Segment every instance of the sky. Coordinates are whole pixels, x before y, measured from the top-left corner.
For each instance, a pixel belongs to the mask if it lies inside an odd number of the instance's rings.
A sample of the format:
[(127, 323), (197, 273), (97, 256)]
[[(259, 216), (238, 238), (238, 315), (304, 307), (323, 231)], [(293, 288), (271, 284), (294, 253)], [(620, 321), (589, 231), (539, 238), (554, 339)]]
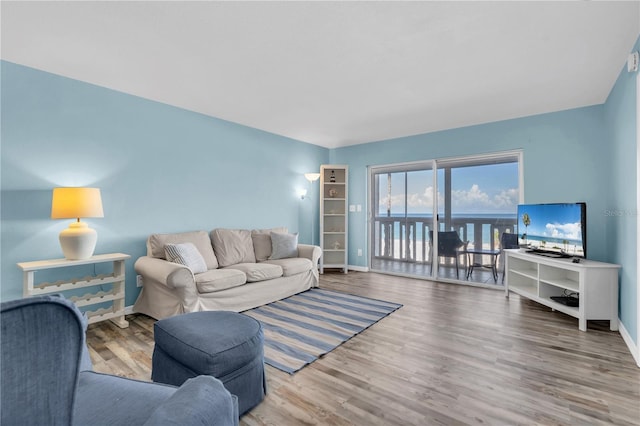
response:
[[(518, 190), (518, 162), (509, 163), (478, 166), (458, 167), (452, 169), (452, 210), (454, 214), (475, 213), (485, 213), (516, 214), (519, 199)], [(407, 172), (407, 214), (431, 214), (433, 209), (433, 172), (429, 170)], [(391, 186), (391, 214), (405, 214), (405, 172), (392, 173)], [(379, 215), (386, 215), (387, 204), (389, 199), (387, 195), (387, 175), (382, 173), (379, 177)], [(444, 170), (438, 170), (438, 203), (440, 212), (444, 212)]]
[[(581, 230), (581, 210), (579, 204), (540, 204), (536, 205), (528, 205), (522, 206), (518, 213), (518, 233), (526, 232), (529, 237), (544, 237), (573, 240), (580, 240), (582, 235)], [(529, 226), (525, 227), (522, 220), (522, 216), (525, 212), (529, 214), (530, 218), (530, 222)]]

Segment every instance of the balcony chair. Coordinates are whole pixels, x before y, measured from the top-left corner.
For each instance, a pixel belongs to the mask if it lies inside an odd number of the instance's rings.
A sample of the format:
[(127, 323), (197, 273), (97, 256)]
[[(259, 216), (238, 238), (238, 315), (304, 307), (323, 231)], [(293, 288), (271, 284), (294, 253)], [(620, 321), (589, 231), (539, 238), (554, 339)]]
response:
[[(455, 231), (440, 231), (438, 234), (438, 257), (455, 258), (456, 272), (456, 276), (459, 280), (459, 256), (464, 254), (468, 245), (468, 241), (464, 242), (460, 239), (459, 234)], [(433, 245), (433, 231), (429, 231), (429, 239), (430, 249)], [(433, 261), (432, 259), (431, 268), (431, 274), (433, 270)]]
[(1, 425), (14, 425), (238, 425), (237, 401), (223, 386), (221, 382), (212, 376), (198, 376), (177, 387), (140, 381), (94, 372), (85, 342), (86, 318), (73, 303), (59, 296), (49, 295), (4, 302), (0, 306), (0, 346), (1, 366), (0, 389)]
[(514, 233), (506, 232), (502, 232), (500, 240), (500, 254), (502, 266), (502, 283), (504, 283), (505, 275), (505, 268), (506, 266), (504, 250), (507, 249), (515, 249), (519, 248), (518, 239), (518, 235)]

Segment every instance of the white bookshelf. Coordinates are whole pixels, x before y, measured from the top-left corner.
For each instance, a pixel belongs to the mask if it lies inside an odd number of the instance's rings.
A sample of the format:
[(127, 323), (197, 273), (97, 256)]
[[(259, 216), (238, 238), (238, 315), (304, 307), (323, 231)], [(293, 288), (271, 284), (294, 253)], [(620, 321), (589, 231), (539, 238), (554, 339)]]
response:
[(324, 273), (324, 268), (335, 268), (342, 269), (344, 273), (348, 272), (347, 254), (348, 250), (348, 165), (322, 165), (320, 181), (320, 244), (323, 254), (320, 260), (320, 273)]

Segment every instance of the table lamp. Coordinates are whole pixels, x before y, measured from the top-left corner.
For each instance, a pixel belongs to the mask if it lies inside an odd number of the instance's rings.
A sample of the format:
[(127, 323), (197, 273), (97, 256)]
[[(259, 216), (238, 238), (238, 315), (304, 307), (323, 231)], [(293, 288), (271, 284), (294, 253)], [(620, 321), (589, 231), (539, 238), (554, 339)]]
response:
[(85, 223), (80, 221), (81, 218), (96, 217), (104, 217), (100, 189), (96, 188), (62, 187), (53, 189), (51, 219), (77, 218), (77, 221), (72, 223), (59, 234), (59, 240), (65, 258), (71, 260), (87, 259), (93, 255), (97, 240), (97, 232)]

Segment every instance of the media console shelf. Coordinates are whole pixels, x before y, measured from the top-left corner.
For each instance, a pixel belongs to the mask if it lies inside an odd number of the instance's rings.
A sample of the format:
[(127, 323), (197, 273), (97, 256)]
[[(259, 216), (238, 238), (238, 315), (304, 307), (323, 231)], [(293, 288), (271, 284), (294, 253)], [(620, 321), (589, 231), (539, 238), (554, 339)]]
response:
[[(549, 258), (515, 249), (505, 250), (506, 258), (506, 268), (505, 295), (509, 297), (509, 291), (579, 319), (579, 330), (587, 331), (587, 320), (609, 320), (611, 331), (618, 330), (618, 273), (619, 265), (581, 259), (579, 263), (573, 263), (571, 259)], [(565, 292), (570, 293), (577, 293), (579, 300), (579, 307), (574, 307), (565, 305), (552, 300), (552, 296), (565, 296)]]

